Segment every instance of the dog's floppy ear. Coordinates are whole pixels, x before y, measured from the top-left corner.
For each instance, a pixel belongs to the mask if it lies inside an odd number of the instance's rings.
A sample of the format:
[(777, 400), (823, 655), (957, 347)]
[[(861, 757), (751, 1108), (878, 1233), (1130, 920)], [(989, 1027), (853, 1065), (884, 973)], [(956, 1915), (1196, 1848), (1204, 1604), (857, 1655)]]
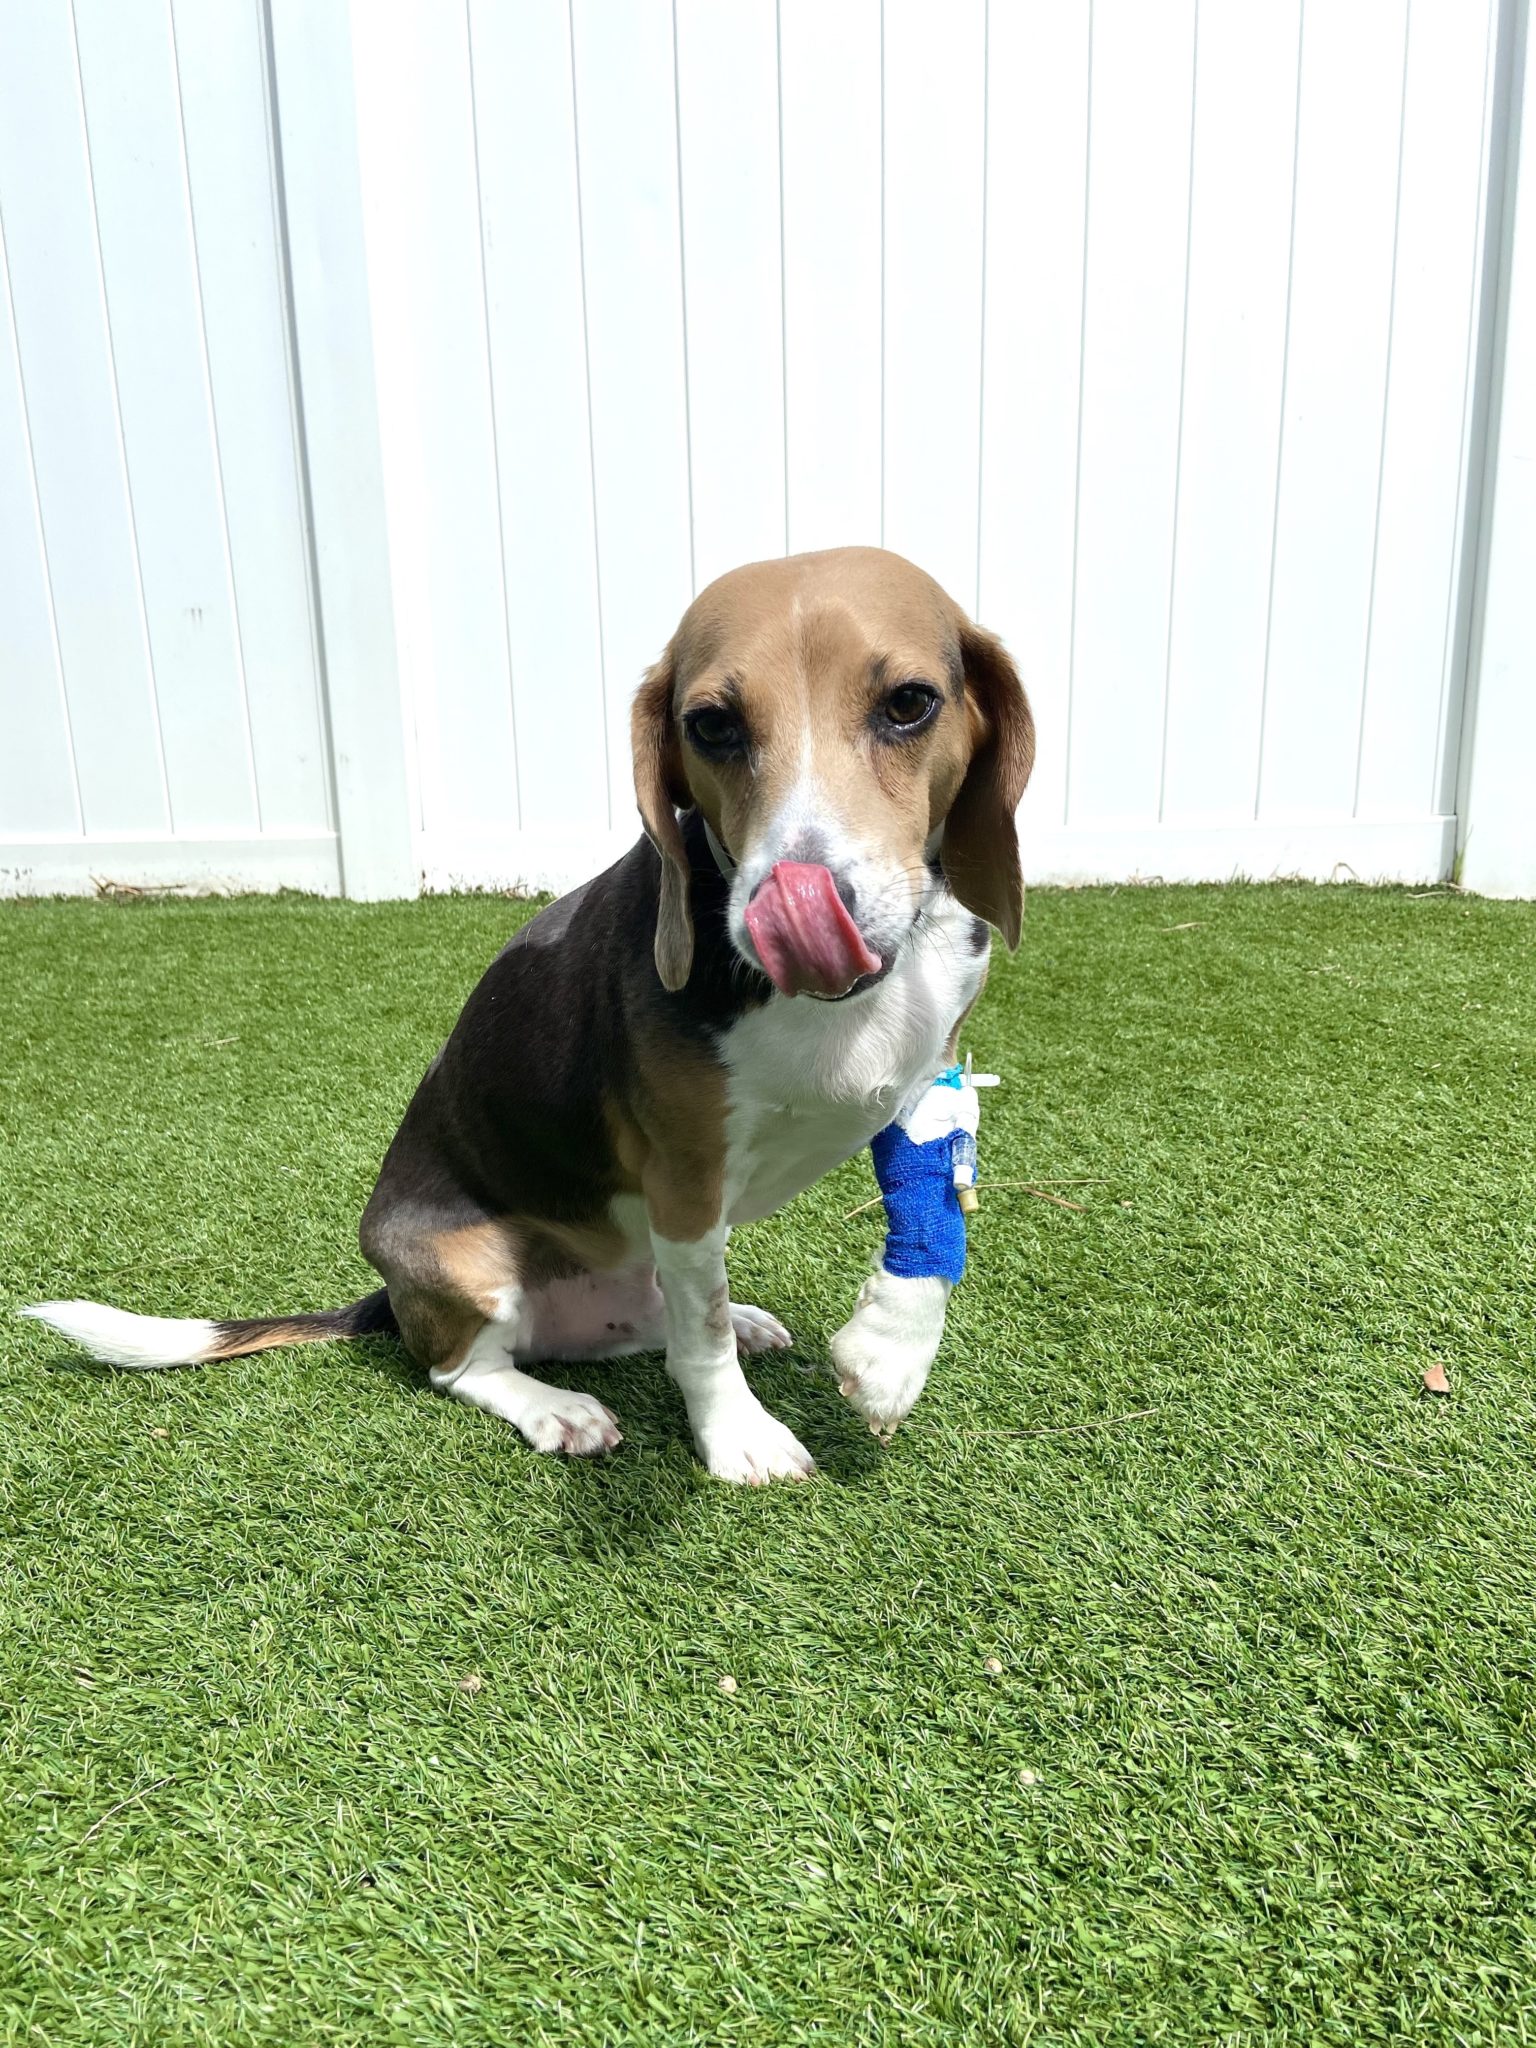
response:
[(632, 706), (632, 745), (634, 778), (640, 814), (648, 837), (661, 857), (660, 897), (654, 943), (654, 958), (662, 984), (674, 993), (685, 985), (691, 968), (694, 940), (690, 903), (690, 868), (676, 811), (692, 802), (683, 774), (672, 701), (675, 682), (674, 652), (671, 646), (646, 674)]
[(960, 632), (965, 692), (976, 736), (968, 770), (944, 823), (941, 858), (946, 877), (959, 902), (999, 931), (1011, 951), (1019, 944), (1024, 894), (1014, 817), (1033, 765), (1035, 745), (1034, 721), (1014, 663), (996, 636), (967, 623)]

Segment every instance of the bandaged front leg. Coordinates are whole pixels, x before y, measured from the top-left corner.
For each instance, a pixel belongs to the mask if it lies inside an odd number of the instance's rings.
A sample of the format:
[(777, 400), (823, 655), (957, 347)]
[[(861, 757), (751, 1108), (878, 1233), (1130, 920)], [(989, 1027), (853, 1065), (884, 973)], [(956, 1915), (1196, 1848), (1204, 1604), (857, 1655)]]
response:
[(964, 1272), (967, 1236), (960, 1192), (974, 1187), (979, 1103), (972, 1081), (956, 1066), (931, 1084), (904, 1115), (877, 1135), (870, 1146), (886, 1212), (887, 1234), (880, 1261), (860, 1290), (853, 1315), (832, 1340), (832, 1357), (843, 1394), (880, 1436), (888, 1436), (909, 1413), (923, 1389), (943, 1334), (949, 1292)]

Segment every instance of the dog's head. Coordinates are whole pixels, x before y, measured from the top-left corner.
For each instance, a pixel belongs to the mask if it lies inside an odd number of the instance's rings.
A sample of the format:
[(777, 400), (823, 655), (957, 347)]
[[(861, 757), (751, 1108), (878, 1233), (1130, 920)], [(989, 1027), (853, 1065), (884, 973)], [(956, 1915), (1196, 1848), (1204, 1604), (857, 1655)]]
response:
[(934, 887), (933, 855), (958, 900), (1017, 945), (1024, 898), (1013, 817), (1034, 760), (1034, 724), (1016, 670), (997, 638), (976, 627), (932, 579), (895, 554), (858, 547), (752, 565), (722, 576), (697, 597), (634, 700), (633, 733), (637, 794), (646, 831), (663, 859), (655, 952), (658, 972), (669, 990), (687, 982), (693, 948), (687, 858), (677, 813), (697, 807), (733, 866), (729, 910), (731, 941), (785, 993), (837, 998), (868, 986), (890, 968)]

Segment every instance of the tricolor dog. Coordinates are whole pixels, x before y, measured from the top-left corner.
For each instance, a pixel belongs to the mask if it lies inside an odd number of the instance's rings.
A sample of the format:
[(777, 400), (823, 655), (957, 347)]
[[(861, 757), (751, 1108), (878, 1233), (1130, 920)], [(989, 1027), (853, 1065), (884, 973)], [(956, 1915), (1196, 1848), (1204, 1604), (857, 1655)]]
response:
[[(396, 1329), (435, 1387), (506, 1419), (538, 1450), (579, 1455), (619, 1443), (618, 1419), (591, 1395), (548, 1382), (545, 1366), (664, 1348), (703, 1463), (720, 1478), (751, 1484), (810, 1475), (812, 1458), (752, 1393), (739, 1356), (792, 1341), (771, 1313), (730, 1301), (725, 1256), (731, 1226), (768, 1215), (902, 1117), (953, 1058), (959, 1029), (985, 981), (991, 926), (1016, 945), (1023, 897), (1013, 817), (1033, 761), (1032, 715), (1011, 660), (924, 572), (884, 550), (847, 549), (752, 565), (723, 576), (694, 600), (633, 704), (634, 772), (644, 835), (618, 864), (532, 918), (492, 963), (415, 1091), (361, 1221), (361, 1247), (385, 1285), (359, 1302), (324, 1313), (233, 1321), (161, 1320), (76, 1301), (29, 1310), (105, 1360), (143, 1368), (226, 1358), (293, 1343)], [(843, 1393), (880, 1433), (896, 1427), (918, 1398), (941, 1338), (950, 1279), (877, 1269), (831, 1346)]]

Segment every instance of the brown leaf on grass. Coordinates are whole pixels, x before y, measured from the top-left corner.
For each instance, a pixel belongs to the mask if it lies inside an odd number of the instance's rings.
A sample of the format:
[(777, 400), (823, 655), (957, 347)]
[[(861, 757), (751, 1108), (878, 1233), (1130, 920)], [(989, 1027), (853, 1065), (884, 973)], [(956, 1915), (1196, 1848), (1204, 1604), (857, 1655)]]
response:
[(1444, 1366), (1437, 1361), (1422, 1370), (1421, 1378), (1425, 1390), (1433, 1395), (1445, 1396), (1450, 1394), (1451, 1388)]

